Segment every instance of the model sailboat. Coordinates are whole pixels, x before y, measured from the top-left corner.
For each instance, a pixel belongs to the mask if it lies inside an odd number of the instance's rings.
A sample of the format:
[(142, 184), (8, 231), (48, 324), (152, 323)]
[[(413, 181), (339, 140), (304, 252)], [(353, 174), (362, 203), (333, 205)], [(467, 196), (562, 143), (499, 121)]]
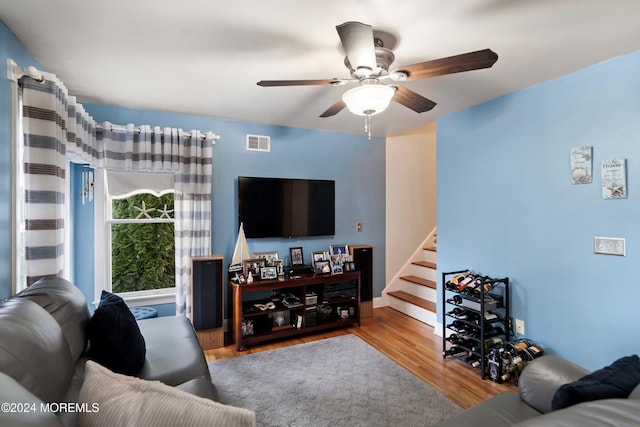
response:
[(235, 272), (242, 271), (243, 264), (243, 260), (251, 258), (250, 257), (249, 251), (243, 227), (243, 223), (241, 223), (239, 229), (238, 236), (232, 259), (229, 268), (229, 272)]

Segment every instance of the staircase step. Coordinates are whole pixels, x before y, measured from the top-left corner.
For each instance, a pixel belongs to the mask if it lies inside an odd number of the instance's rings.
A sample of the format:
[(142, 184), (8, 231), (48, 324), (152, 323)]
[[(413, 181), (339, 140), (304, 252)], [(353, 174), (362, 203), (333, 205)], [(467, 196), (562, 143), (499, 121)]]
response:
[(426, 261), (415, 261), (411, 264), (417, 265), (428, 268), (436, 269), (437, 268), (437, 264), (432, 262)]
[(400, 279), (424, 286), (436, 290), (437, 286), (436, 282), (431, 280), (412, 275), (408, 275), (410, 276), (401, 276)]
[(432, 246), (428, 247), (424, 247), (423, 249), (427, 251), (436, 252), (437, 252), (437, 248), (435, 246)]
[(432, 312), (435, 313), (436, 311), (436, 305), (434, 302), (430, 301), (424, 299), (403, 291), (394, 291), (387, 294), (399, 299), (410, 303)]

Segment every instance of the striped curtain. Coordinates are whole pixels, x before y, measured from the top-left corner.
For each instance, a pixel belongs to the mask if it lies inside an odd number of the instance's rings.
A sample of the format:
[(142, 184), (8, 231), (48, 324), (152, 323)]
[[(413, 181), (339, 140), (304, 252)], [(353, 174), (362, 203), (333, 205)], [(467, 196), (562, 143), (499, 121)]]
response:
[(45, 276), (54, 275), (63, 276), (64, 260), (65, 192), (66, 164), (66, 95), (62, 87), (58, 86), (54, 81), (38, 82), (29, 77), (24, 77), (22, 86), (23, 122), (24, 144), (23, 153), (24, 191), (24, 235), (26, 286), (30, 285)]
[(108, 169), (141, 172), (172, 172), (174, 176), (174, 200), (176, 271), (176, 314), (189, 316), (191, 311), (191, 257), (210, 255), (211, 249), (212, 146), (214, 142), (214, 134), (210, 132), (205, 134), (195, 130), (188, 133), (176, 128), (152, 128), (147, 125), (136, 127), (130, 124), (124, 127), (114, 126), (107, 122), (102, 125), (102, 130), (97, 132), (95, 149), (82, 151), (95, 153), (97, 164)]
[(127, 171), (150, 172), (172, 172), (174, 176), (174, 203), (176, 260), (176, 313), (189, 316), (191, 309), (191, 257), (210, 255), (211, 239), (212, 147), (215, 136), (210, 132), (205, 134), (195, 130), (187, 133), (180, 129), (130, 125), (116, 127), (107, 121), (98, 126), (94, 120), (54, 76), (46, 75), (46, 81), (40, 84), (29, 77), (23, 78), (23, 98), (24, 160), (26, 179), (27, 276), (29, 285), (45, 275), (61, 275), (63, 271), (65, 170), (67, 159), (89, 164), (93, 167)]

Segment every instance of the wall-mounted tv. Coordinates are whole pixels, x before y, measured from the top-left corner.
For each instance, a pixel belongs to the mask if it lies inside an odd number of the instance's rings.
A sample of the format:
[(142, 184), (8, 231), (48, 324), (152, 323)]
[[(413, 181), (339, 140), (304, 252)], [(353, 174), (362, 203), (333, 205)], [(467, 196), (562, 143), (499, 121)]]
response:
[(327, 180), (293, 179), (257, 177), (242, 177), (238, 178), (238, 194), (239, 220), (243, 225), (246, 238), (323, 236), (335, 234), (335, 181)]

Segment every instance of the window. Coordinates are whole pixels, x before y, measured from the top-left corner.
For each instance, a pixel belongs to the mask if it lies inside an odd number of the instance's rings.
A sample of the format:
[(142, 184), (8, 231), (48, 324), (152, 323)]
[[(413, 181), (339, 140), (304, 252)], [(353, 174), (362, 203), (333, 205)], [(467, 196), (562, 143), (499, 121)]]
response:
[(112, 198), (111, 203), (110, 235), (111, 245), (111, 292), (120, 293), (172, 288), (175, 286), (175, 248), (173, 210), (173, 192), (160, 197), (147, 193), (118, 199)]
[[(103, 240), (96, 234), (96, 249), (102, 244), (103, 256), (97, 256), (95, 260), (105, 259), (104, 266), (96, 269), (96, 273), (101, 270), (104, 278), (104, 283), (101, 288), (96, 287), (96, 300), (102, 288), (121, 295), (128, 301), (142, 300), (141, 303), (152, 303), (173, 302), (175, 291), (175, 252), (173, 175), (169, 174), (107, 171), (104, 180), (104, 199)], [(164, 300), (149, 301), (149, 298), (160, 296), (169, 297)], [(96, 177), (96, 192), (100, 191), (100, 186), (97, 172)], [(97, 215), (100, 211), (99, 204), (95, 205)]]

